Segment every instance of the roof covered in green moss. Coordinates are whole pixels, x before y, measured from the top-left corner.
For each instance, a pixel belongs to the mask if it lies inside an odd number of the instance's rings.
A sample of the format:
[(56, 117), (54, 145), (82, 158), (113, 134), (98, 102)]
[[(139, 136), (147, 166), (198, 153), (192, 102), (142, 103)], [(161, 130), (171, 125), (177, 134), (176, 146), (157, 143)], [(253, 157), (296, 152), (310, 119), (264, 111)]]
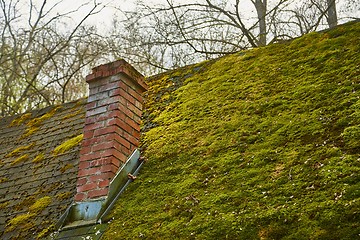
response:
[(79, 158), (79, 145), (84, 124), (84, 106), (85, 102), (83, 99), (79, 101), (35, 111), (18, 116), (8, 117), (0, 119), (0, 239), (41, 239), (55, 229), (54, 225), (60, 218), (72, 201), (76, 188), (76, 181)]
[(148, 160), (136, 181), (125, 191), (112, 214), (113, 219), (103, 239), (133, 239), (141, 237), (145, 239), (356, 239), (360, 237), (360, 34), (360, 22), (346, 24), (325, 32), (309, 34), (292, 41), (237, 53), (214, 60), (183, 68), (149, 79), (143, 131), (143, 149)]
[[(360, 233), (360, 76), (360, 23), (349, 23), (321, 33), (312, 33), (292, 41), (237, 53), (214, 60), (200, 63), (150, 78), (142, 129), (142, 148), (147, 160), (138, 177), (121, 196), (111, 214), (111, 221), (102, 239), (273, 239), (357, 239)], [(17, 116), (0, 119), (0, 238), (29, 239), (47, 236), (71, 202), (76, 189), (76, 176), (82, 129), (84, 125), (84, 100), (48, 108)], [(79, 231), (97, 234), (98, 228), (68, 230), (57, 236), (65, 239), (76, 236), (80, 239)]]

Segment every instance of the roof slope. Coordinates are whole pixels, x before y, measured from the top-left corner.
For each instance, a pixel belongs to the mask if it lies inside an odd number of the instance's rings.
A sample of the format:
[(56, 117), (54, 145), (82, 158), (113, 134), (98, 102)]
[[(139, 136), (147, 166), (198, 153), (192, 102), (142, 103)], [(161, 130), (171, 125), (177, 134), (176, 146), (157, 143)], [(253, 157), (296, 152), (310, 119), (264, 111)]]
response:
[(360, 140), (360, 23), (349, 23), (326, 32), (309, 34), (293, 41), (237, 53), (213, 61), (201, 63), (150, 79), (145, 118), (143, 144), (148, 161), (144, 166), (138, 178), (119, 200), (112, 216), (114, 218), (105, 234), (105, 239), (133, 239), (139, 237), (151, 239), (318, 239), (356, 239), (360, 233)]
[(82, 138), (82, 131), (85, 119), (84, 110), (85, 99), (59, 106), (51, 107), (18, 116), (4, 118), (0, 119), (0, 239), (22, 239), (41, 238), (53, 230), (54, 225), (60, 218), (72, 201), (76, 188), (76, 181), (79, 156), (79, 143)]

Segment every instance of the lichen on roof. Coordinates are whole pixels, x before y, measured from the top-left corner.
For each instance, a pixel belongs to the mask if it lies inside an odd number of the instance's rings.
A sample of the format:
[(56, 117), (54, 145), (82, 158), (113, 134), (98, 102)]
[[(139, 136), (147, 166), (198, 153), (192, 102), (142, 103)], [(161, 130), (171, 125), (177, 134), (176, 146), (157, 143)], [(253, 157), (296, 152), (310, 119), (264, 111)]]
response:
[(76, 190), (76, 182), (79, 157), (79, 144), (73, 144), (67, 149), (62, 148), (62, 153), (54, 156), (53, 151), (59, 146), (68, 140), (80, 135), (84, 126), (86, 101), (82, 99), (78, 101), (33, 111), (22, 115), (0, 119), (0, 205), (0, 239), (42, 239), (52, 232), (55, 224), (71, 203)]
[(148, 79), (149, 90), (147, 94), (143, 128), (142, 148), (148, 160), (137, 179), (120, 198), (112, 214), (113, 219), (103, 239), (133, 239), (141, 237), (147, 239), (353, 239), (359, 238), (360, 220), (359, 215), (360, 203), (359, 129), (360, 119), (360, 47), (359, 42), (360, 22), (343, 25), (325, 32), (309, 34), (292, 41), (233, 54), (211, 61), (191, 66)]
[(58, 146), (53, 150), (53, 155), (55, 155), (55, 156), (66, 152), (70, 150), (72, 148), (77, 145), (81, 142), (83, 138), (83, 133), (72, 138), (67, 140)]

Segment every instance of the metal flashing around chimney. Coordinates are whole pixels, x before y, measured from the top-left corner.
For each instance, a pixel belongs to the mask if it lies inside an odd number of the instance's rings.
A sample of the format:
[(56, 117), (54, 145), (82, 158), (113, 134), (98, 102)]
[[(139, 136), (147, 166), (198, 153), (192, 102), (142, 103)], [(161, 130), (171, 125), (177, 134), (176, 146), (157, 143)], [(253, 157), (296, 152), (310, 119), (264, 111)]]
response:
[(96, 200), (91, 200), (80, 202), (75, 202), (71, 205), (60, 219), (57, 225), (57, 229), (70, 229), (75, 228), (80, 226), (91, 225), (102, 222), (121, 194), (133, 179), (128, 177), (129, 174), (136, 176), (143, 163), (143, 162), (140, 158), (140, 151), (136, 148), (126, 162), (118, 172), (111, 182), (109, 187), (109, 191), (107, 196)]

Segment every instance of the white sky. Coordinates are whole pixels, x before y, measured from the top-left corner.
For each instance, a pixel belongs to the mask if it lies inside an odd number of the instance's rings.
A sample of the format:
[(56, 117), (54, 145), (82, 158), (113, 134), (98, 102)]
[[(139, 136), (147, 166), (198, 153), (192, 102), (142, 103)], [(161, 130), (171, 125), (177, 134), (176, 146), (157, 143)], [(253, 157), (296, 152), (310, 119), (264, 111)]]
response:
[[(115, 7), (119, 8), (123, 10), (129, 10), (133, 9), (137, 0), (47, 0), (48, 7), (50, 7), (57, 3), (62, 2), (54, 9), (53, 13), (75, 10), (83, 4), (87, 2), (95, 2), (103, 4), (101, 5), (106, 5), (109, 7), (104, 8), (101, 12), (95, 16), (91, 16), (87, 21), (88, 23), (95, 24), (100, 30), (105, 29), (110, 26), (114, 15), (115, 14), (119, 15), (120, 13), (113, 8)], [(73, 20), (74, 24), (81, 20), (85, 15), (89, 12), (93, 5), (89, 4), (88, 6), (82, 6), (79, 11), (72, 15)], [(242, 0), (241, 3), (243, 7), (244, 11), (249, 13), (254, 12), (254, 8), (250, 2), (250, 0)], [(166, 0), (144, 0), (147, 4), (151, 5), (159, 3), (166, 3)], [(338, 16), (341, 17), (339, 10), (341, 3), (346, 2), (343, 0), (338, 0)], [(183, 3), (190, 2), (194, 2), (194, 0), (174, 0)], [(45, 0), (32, 0), (39, 5)], [(21, 0), (22, 3), (26, 5), (30, 0)], [(24, 6), (24, 11), (28, 11), (28, 7)], [(355, 14), (359, 17), (359, 11)], [(216, 3), (216, 0), (212, 1)], [(272, 1), (269, 1), (269, 5)]]

